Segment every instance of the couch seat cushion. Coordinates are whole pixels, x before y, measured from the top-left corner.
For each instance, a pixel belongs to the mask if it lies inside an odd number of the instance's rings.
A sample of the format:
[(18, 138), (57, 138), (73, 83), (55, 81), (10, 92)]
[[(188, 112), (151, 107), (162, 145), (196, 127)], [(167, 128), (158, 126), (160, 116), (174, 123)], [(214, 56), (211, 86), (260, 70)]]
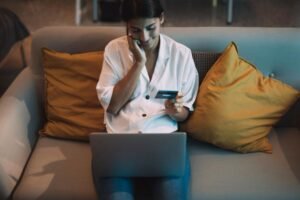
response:
[(294, 128), (277, 128), (270, 133), (270, 141), (273, 146), (273, 154), (260, 153), (240, 154), (220, 149), (208, 144), (200, 142), (194, 140), (190, 140), (191, 172), (191, 192), (192, 200), (217, 200), (221, 199), (240, 200), (256, 200), (260, 199), (267, 200), (293, 200), (300, 199), (300, 133), (299, 129)]
[(97, 199), (96, 191), (94, 187), (91, 171), (91, 153), (89, 144), (84, 142), (78, 142), (44, 137), (40, 137), (22, 178), (14, 194), (13, 199), (27, 200), (38, 199), (47, 199), (51, 200), (56, 199), (62, 199), (66, 200), (70, 199), (75, 200), (90, 199), (88, 200)]

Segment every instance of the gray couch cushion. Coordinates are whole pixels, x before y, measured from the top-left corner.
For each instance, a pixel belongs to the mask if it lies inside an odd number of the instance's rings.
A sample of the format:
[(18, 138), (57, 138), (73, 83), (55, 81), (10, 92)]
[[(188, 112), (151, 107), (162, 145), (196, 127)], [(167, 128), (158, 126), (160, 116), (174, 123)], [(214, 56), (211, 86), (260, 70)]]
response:
[(192, 140), (190, 140), (191, 174), (191, 186), (192, 200), (212, 200), (216, 199), (245, 200), (256, 200), (260, 199), (269, 200), (293, 200), (300, 199), (300, 159), (299, 155), (300, 149), (300, 133), (299, 129), (280, 128), (272, 131), (270, 138), (273, 148), (273, 154), (258, 153), (244, 154), (244, 155), (228, 151), (222, 150), (213, 146)]
[(91, 154), (90, 147), (88, 143), (54, 139), (45, 137), (41, 137), (39, 140), (25, 171), (20, 183), (14, 194), (13, 199), (27, 200), (38, 199), (47, 199), (51, 200), (55, 199), (59, 200), (61, 199), (66, 200), (70, 199), (75, 200), (90, 199), (88, 200), (97, 199), (96, 191), (94, 187), (91, 171)]
[(15, 187), (21, 176), (24, 167), (36, 142), (36, 134), (30, 134), (37, 132), (40, 126), (42, 117), (40, 117), (41, 110), (37, 105), (37, 99), (35, 98), (36, 92), (34, 88), (35, 86), (30, 68), (25, 68), (20, 74), (1, 98), (0, 109), (1, 110), (0, 115), (0, 199), (7, 199)]
[(200, 83), (201, 83), (206, 74), (221, 54), (220, 53), (210, 52), (199, 52), (195, 51), (197, 52), (192, 52), (192, 54), (195, 64), (196, 67), (199, 75), (199, 79)]

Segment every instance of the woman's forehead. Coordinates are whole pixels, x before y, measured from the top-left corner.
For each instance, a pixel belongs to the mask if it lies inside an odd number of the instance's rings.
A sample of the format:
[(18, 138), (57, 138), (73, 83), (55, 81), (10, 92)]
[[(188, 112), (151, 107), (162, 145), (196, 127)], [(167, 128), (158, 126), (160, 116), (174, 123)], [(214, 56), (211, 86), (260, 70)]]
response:
[(148, 26), (152, 26), (151, 25), (156, 23), (159, 22), (159, 18), (135, 18), (137, 19), (132, 19), (128, 21), (128, 26), (130, 27), (143, 28)]

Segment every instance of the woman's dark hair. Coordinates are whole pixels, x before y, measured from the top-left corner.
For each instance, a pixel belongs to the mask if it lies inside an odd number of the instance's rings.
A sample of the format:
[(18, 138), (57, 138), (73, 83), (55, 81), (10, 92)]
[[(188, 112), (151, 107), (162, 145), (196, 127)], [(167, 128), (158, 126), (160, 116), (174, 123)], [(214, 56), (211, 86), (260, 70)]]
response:
[(160, 17), (164, 10), (163, 9), (161, 5), (160, 0), (123, 0), (123, 2), (121, 6), (121, 16), (123, 21), (127, 22), (132, 19), (139, 18), (153, 18)]

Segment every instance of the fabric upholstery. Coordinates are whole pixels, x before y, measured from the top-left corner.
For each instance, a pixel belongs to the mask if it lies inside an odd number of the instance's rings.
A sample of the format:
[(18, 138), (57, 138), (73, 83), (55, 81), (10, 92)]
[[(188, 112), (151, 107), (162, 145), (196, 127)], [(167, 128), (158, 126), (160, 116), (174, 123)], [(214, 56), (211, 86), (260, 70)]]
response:
[(7, 199), (17, 184), (22, 174), (24, 168), (36, 142), (38, 129), (41, 127), (41, 109), (39, 106), (38, 98), (33, 98), (37, 95), (34, 79), (30, 68), (25, 68), (15, 80), (1, 98), (0, 101), (0, 176), (0, 199)]
[[(273, 145), (273, 154), (265, 154), (257, 153), (242, 155), (226, 151), (201, 142), (190, 143), (191, 149), (192, 181), (191, 200), (212, 199), (241, 199), (249, 200), (266, 199), (286, 199), (290, 200), (300, 199), (300, 185), (292, 174), (299, 174), (300, 169), (295, 166), (299, 162), (299, 130), (287, 129), (282, 129), (279, 135), (288, 137), (277, 137), (280, 141), (281, 149), (290, 149), (277, 151), (277, 146), (271, 141)], [(125, 27), (104, 27), (46, 27), (33, 33), (32, 60), (32, 66), (18, 77), (18, 84), (9, 89), (2, 97), (0, 103), (0, 108), (6, 112), (0, 112), (0, 144), (6, 151), (0, 150), (2, 160), (4, 153), (10, 158), (17, 161), (21, 169), (25, 164), (37, 135), (38, 127), (45, 115), (40, 111), (44, 105), (41, 100), (44, 93), (43, 78), (42, 53), (41, 49), (44, 47), (70, 53), (103, 50), (108, 41), (125, 34)], [(161, 30), (172, 38), (189, 46), (193, 51), (204, 52), (221, 52), (229, 42), (235, 40), (239, 45), (240, 55), (254, 64), (267, 76), (272, 74), (278, 79), (290, 84), (300, 90), (299, 68), (300, 62), (299, 55), (300, 39), (300, 28), (276, 28), (224, 27), (165, 27)], [(0, 199), (8, 197), (15, 185), (20, 179), (20, 175), (11, 175), (7, 169), (0, 169)], [(38, 184), (27, 185), (24, 191), (25, 178), (32, 165), (33, 160), (30, 159), (22, 180), (16, 189), (14, 197), (20, 198), (28, 192), (30, 197), (35, 190), (40, 190)], [(83, 150), (72, 145), (65, 149), (74, 148), (71, 155), (78, 154), (82, 163), (76, 162), (72, 159), (64, 160), (66, 165), (70, 160), (75, 167), (74, 163), (90, 167), (90, 163), (79, 153)], [(299, 127), (300, 106), (293, 108), (293, 115), (289, 115), (281, 126), (288, 126), (287, 122), (293, 121)], [(73, 168), (60, 169), (65, 172), (55, 176), (55, 179), (60, 181), (60, 185), (69, 184), (68, 180), (64, 182), (65, 175), (69, 178), (68, 171)], [(47, 194), (51, 194), (54, 190), (51, 183), (48, 191), (44, 191), (43, 198), (47, 198)], [(39, 175), (32, 173), (31, 178), (38, 182), (43, 182)], [(57, 194), (69, 194), (71, 193), (56, 189)], [(88, 184), (86, 194), (90, 191), (93, 197), (94, 191), (89, 190), (92, 186)], [(73, 184), (79, 185), (77, 178), (72, 178)], [(8, 185), (6, 180), (13, 180), (14, 184)], [(85, 185), (81, 184), (80, 191), (85, 189)], [(53, 156), (51, 154), (44, 155), (40, 157)], [(70, 192), (78, 193), (76, 188)], [(260, 175), (267, 176), (263, 179)], [(67, 143), (73, 143), (69, 139)], [(77, 171), (76, 175), (82, 174)], [(293, 160), (297, 163), (291, 164)], [(257, 50), (263, 48), (264, 51)], [(32, 70), (34, 75), (30, 75)], [(259, 184), (262, 179), (263, 184)], [(52, 195), (48, 199), (53, 199)]]
[(191, 165), (192, 166), (191, 175), (191, 190), (192, 200), (218, 200), (222, 199), (239, 200), (256, 200), (260, 199), (267, 200), (297, 200), (300, 196), (300, 159), (299, 155), (300, 149), (299, 143), (300, 139), (300, 133), (299, 129), (293, 128), (274, 129), (270, 135), (270, 141), (273, 146), (273, 154), (256, 153), (246, 154), (233, 153), (229, 151), (223, 150), (209, 144), (193, 140), (189, 141)]
[[(298, 49), (300, 44), (298, 38), (300, 34), (300, 29), (296, 28), (276, 28), (222, 27), (163, 27), (161, 31), (175, 40), (188, 46), (192, 51), (205, 52), (221, 52), (230, 41), (234, 41), (238, 44), (240, 49), (239, 53), (241, 57), (251, 61), (255, 65), (259, 66), (259, 68), (266, 76), (273, 74), (276, 78), (285, 82), (300, 90), (300, 81), (297, 74), (298, 70), (296, 66), (300, 66), (299, 53)], [(90, 51), (103, 50), (106, 44), (112, 39), (126, 34), (124, 27), (57, 27), (46, 27), (36, 32), (32, 48), (33, 54), (36, 56), (32, 58), (32, 63), (33, 71), (38, 75), (42, 75), (42, 63), (41, 48), (45, 47), (59, 51), (71, 53)], [(264, 51), (257, 51), (258, 48), (264, 49)], [(292, 73), (284, 73), (288, 71)]]
[(288, 108), (296, 102), (300, 96), (300, 92), (290, 86), (270, 77), (264, 77), (256, 67), (239, 57), (235, 43), (231, 43), (224, 51), (209, 71), (202, 82), (197, 96), (195, 110), (185, 124), (185, 130), (194, 138), (211, 143), (222, 148), (228, 149), (244, 153), (260, 151), (264, 152), (271, 153), (272, 148), (268, 141), (267, 136), (273, 125), (287, 112)]
[[(275, 78), (281, 80), (297, 89), (300, 89), (300, 83), (298, 66), (300, 65), (299, 52), (300, 40), (298, 40), (300, 33), (300, 29), (296, 28), (278, 28), (222, 27), (163, 27), (161, 31), (165, 34), (186, 45), (195, 52), (221, 52), (230, 41), (234, 41), (239, 44), (239, 53), (241, 57), (251, 61), (254, 65), (259, 66), (259, 70), (266, 76), (272, 75)], [(43, 95), (44, 82), (42, 76), (43, 69), (42, 62), (42, 53), (41, 49), (45, 47), (59, 51), (71, 53), (101, 50), (104, 50), (105, 45), (112, 39), (120, 36), (126, 34), (124, 27), (46, 27), (37, 31), (34, 35), (34, 40), (32, 44), (32, 54), (35, 55), (32, 59), (32, 68), (37, 79), (39, 87), (37, 91)], [(287, 121), (293, 120), (296, 117), (288, 115)], [(264, 49), (264, 51), (257, 51), (258, 48)], [(297, 117), (299, 112), (297, 109), (295, 112)], [(299, 126), (300, 122), (292, 124)]]
[[(247, 60), (251, 61), (254, 65), (259, 66), (259, 70), (266, 76), (271, 76), (293, 86), (293, 87), (300, 90), (300, 80), (298, 74), (297, 75), (298, 70), (296, 66), (300, 66), (300, 60), (297, 58), (300, 56), (299, 51), (300, 40), (297, 39), (300, 33), (300, 28), (279, 28), (243, 27), (183, 27), (167, 27), (162, 30), (165, 34), (186, 45), (194, 51), (215, 52), (222, 52), (224, 48), (229, 42), (234, 41), (239, 45), (239, 55)], [(261, 51), (257, 49), (263, 49)], [(286, 73), (287, 71), (292, 73)]]
[(77, 142), (59, 139), (55, 139), (47, 137), (40, 137), (34, 152), (26, 168), (25, 172), (17, 189), (14, 194), (13, 199), (16, 200), (29, 200), (36, 199), (51, 200), (55, 199), (72, 200), (79, 200), (86, 199), (90, 200), (97, 199), (96, 192), (93, 183), (91, 168), (91, 153), (89, 144), (84, 142)]
[(192, 51), (193, 60), (194, 58), (195, 65), (198, 71), (199, 77), (199, 83), (201, 83), (207, 72), (208, 72), (212, 65), (213, 65), (220, 55), (220, 53), (210, 52), (200, 52), (194, 51), (193, 53)]
[(43, 49), (44, 55), (45, 87), (46, 85), (45, 94), (45, 109), (47, 122), (44, 127), (40, 132), (42, 134), (62, 138), (79, 139), (88, 140), (89, 133), (99, 131), (105, 131), (105, 127), (103, 123), (104, 119), (104, 111), (97, 97), (96, 86), (100, 73), (102, 65), (103, 55), (103, 51), (81, 53), (73, 54), (65, 53), (47, 49)]

